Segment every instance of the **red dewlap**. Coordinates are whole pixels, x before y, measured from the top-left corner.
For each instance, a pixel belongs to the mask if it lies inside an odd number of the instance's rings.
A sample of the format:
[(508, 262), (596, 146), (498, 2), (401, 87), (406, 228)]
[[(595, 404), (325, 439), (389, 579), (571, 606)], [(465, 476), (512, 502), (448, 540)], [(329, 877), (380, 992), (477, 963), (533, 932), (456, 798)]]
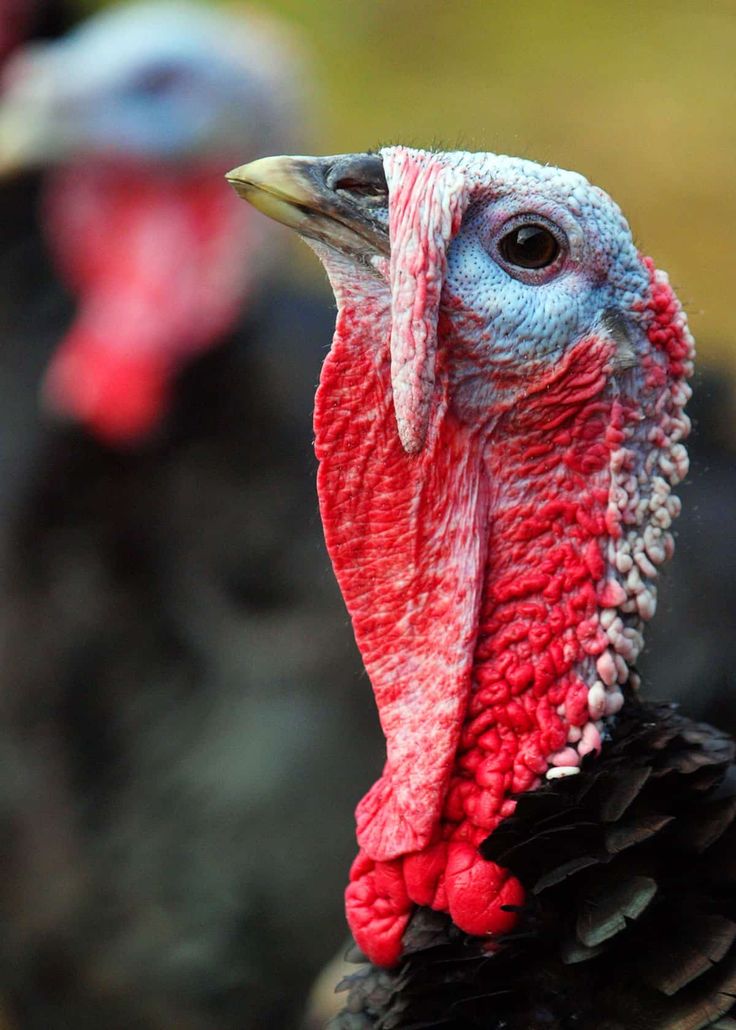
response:
[[(332, 348), (324, 366), (314, 412), (320, 503), (327, 544), (374, 691), (388, 747), (384, 775), (357, 807), (359, 851), (346, 893), (348, 921), (359, 945), (373, 962), (392, 966), (400, 957), (402, 935), (415, 903), (449, 913), (459, 928), (475, 936), (509, 931), (525, 892), (511, 873), (482, 858), (477, 847), (514, 808), (514, 794), (536, 787), (552, 762), (563, 766), (600, 746), (600, 735), (590, 716), (588, 691), (607, 657), (619, 676), (597, 616), (600, 609), (621, 603), (622, 586), (606, 569), (609, 542), (622, 536), (621, 515), (611, 503), (611, 472), (628, 431), (641, 426), (639, 402), (606, 391), (616, 344), (610, 337), (588, 337), (569, 349), (553, 369), (540, 362), (492, 382), (505, 401), (489, 411), (487, 424), (463, 422), (452, 406), (447, 366), (462, 353), (467, 324), (447, 297), (431, 380), (430, 419), (423, 448), (413, 455), (402, 447), (395, 419), (390, 346), (397, 307), (373, 279), (343, 278), (336, 272), (341, 309)], [(399, 242), (413, 268), (447, 244), (447, 234), (435, 234), (438, 222), (422, 218)], [(678, 338), (667, 336), (676, 306), (655, 280), (651, 342), (677, 363)], [(408, 353), (416, 362), (418, 410), (424, 408), (428, 351), (407, 338)], [(641, 362), (652, 389), (661, 361)], [(395, 294), (400, 255), (392, 255), (391, 292)], [(446, 217), (455, 186), (446, 182), (447, 208), (435, 217)], [(428, 301), (426, 288), (416, 291), (420, 307)], [(420, 181), (404, 169), (400, 182)], [(580, 750), (566, 746), (571, 733)]]
[[(474, 935), (510, 930), (516, 916), (503, 910), (524, 900), (521, 885), (507, 872), (481, 858), (476, 847), (513, 808), (511, 794), (534, 787), (548, 767), (548, 756), (564, 747), (569, 727), (588, 722), (587, 687), (576, 667), (601, 653), (607, 642), (593, 620), (604, 588), (602, 549), (607, 538), (608, 460), (627, 414), (618, 402), (602, 401), (612, 344), (589, 339), (579, 343), (553, 372), (535, 379), (523, 404), (503, 416), (489, 441), (460, 423), (447, 409), (442, 374), (437, 385), (438, 424), (431, 429), (426, 450), (414, 458), (403, 453), (393, 424), (387, 380), (388, 357), (353, 345), (350, 319), (342, 321), (322, 379), (317, 414), (321, 501), (328, 543), (373, 685), (389, 745), (386, 774), (357, 810), (360, 851), (346, 896), (349, 922), (360, 946), (378, 964), (391, 964), (399, 958), (401, 937), (414, 902), (449, 912), (458, 926)], [(483, 587), (480, 608), (471, 610), (469, 588), (475, 581)], [(450, 647), (460, 638), (473, 666), (461, 666), (463, 653)], [(406, 639), (412, 654), (411, 675), (403, 677)], [(425, 818), (418, 835), (411, 820), (414, 811)], [(449, 654), (462, 674), (447, 677)], [(457, 637), (458, 619), (467, 628)], [(442, 717), (452, 710), (457, 723)]]
[[(480, 857), (474, 847), (515, 807), (509, 794), (535, 786), (551, 752), (564, 741), (564, 725), (583, 726), (589, 719), (586, 684), (576, 675), (575, 666), (602, 653), (606, 643), (593, 612), (621, 602), (619, 581), (607, 578), (603, 556), (608, 540), (619, 537), (623, 529), (607, 508), (609, 456), (619, 448), (627, 429), (637, 428), (643, 407), (602, 398), (610, 349), (609, 341), (587, 340), (572, 349), (557, 370), (535, 382), (524, 402), (497, 425), (486, 453), (482, 475), (499, 485), (489, 515), (488, 559), (472, 677), (472, 691), (434, 842), (390, 865), (394, 888), (386, 892), (380, 863), (362, 853), (354, 865), (347, 894), (348, 918), (361, 948), (379, 964), (392, 965), (400, 956), (402, 935), (409, 915), (398, 876), (401, 869), (408, 901), (449, 912), (457, 926), (475, 935), (508, 931), (516, 916), (503, 910), (524, 900), (519, 881)], [(653, 317), (647, 334), (654, 351), (641, 357), (646, 386), (655, 392), (639, 399), (650, 410), (658, 397), (656, 351), (666, 355), (668, 375), (678, 391), (690, 368), (691, 344), (670, 286), (647, 259), (653, 288), (647, 307)], [(355, 903), (364, 882), (369, 881), (382, 915), (379, 928), (372, 920), (370, 906)]]

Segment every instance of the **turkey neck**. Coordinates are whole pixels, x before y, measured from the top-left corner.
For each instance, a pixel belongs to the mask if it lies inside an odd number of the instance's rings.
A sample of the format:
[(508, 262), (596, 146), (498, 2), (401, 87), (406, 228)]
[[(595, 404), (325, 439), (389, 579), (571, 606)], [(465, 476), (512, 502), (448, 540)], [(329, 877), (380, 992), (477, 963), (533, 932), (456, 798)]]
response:
[(389, 299), (377, 280), (342, 282), (337, 332), (323, 370), (315, 411), (320, 501), (328, 547), (376, 697), (388, 748), (384, 775), (358, 807), (358, 838), (366, 853), (380, 861), (421, 849), (440, 836), (478, 841), (512, 809), (511, 793), (536, 786), (544, 777), (575, 773), (583, 754), (598, 748), (605, 719), (615, 717), (642, 641), (642, 623), (654, 613), (656, 568), (673, 551), (669, 527), (680, 506), (670, 489), (687, 471), (684, 412), (693, 343), (667, 281), (648, 264), (652, 296), (646, 308), (630, 314), (636, 332), (634, 365), (616, 369), (616, 340), (606, 330), (594, 331), (544, 371), (527, 367), (495, 386), (499, 401), (481, 426), (469, 418), (452, 375), (452, 361), (463, 341), (447, 327), (451, 313), (442, 317), (432, 420), (422, 452), (406, 455), (399, 440), (392, 403), (389, 343)]
[[(607, 725), (623, 707), (625, 689), (639, 685), (633, 666), (643, 646), (643, 624), (655, 614), (657, 569), (673, 552), (669, 528), (681, 505), (670, 489), (687, 473), (687, 455), (682, 442), (690, 426), (682, 410), (690, 392), (683, 378), (689, 373), (692, 344), (668, 284), (650, 268), (653, 289), (647, 338), (631, 367), (617, 371), (615, 342), (603, 331), (575, 345), (563, 361), (499, 416), (484, 448), (483, 473), (489, 485), (488, 543), (468, 706), (442, 818), (442, 836), (479, 844), (515, 806), (510, 796), (538, 786), (544, 779), (576, 774), (584, 755), (601, 749)], [(517, 383), (506, 383), (513, 395)]]
[[(510, 796), (539, 785), (543, 779), (576, 774), (583, 755), (600, 748), (605, 722), (619, 711), (625, 699), (621, 689), (630, 679), (630, 666), (642, 647), (641, 620), (654, 613), (653, 587), (641, 576), (621, 577), (615, 562), (624, 537), (618, 502), (625, 495), (627, 504), (635, 500), (625, 489), (650, 495), (643, 484), (644, 448), (636, 436), (641, 414), (635, 398), (639, 387), (640, 372), (630, 371), (619, 381), (612, 380), (613, 341), (594, 336), (580, 341), (551, 373), (540, 376), (521, 402), (500, 413), (484, 445), (481, 470), (489, 495), (484, 571), (468, 703), (442, 819), (442, 836), (479, 844), (515, 806)], [(649, 533), (649, 555), (642, 549), (644, 570), (653, 577), (671, 547), (660, 526)]]

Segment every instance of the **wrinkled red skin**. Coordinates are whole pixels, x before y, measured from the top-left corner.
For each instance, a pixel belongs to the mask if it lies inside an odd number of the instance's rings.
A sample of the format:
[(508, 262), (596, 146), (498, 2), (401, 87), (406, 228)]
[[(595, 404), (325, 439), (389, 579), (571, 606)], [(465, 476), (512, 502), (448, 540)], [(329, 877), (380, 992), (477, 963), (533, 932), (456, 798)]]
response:
[[(366, 333), (385, 316), (377, 295), (355, 309), (345, 302), (322, 377), (315, 414), (321, 507), (328, 546), (375, 692), (389, 748), (385, 774), (357, 809), (359, 854), (351, 870), (346, 899), (348, 919), (357, 943), (374, 963), (391, 967), (400, 957), (402, 935), (415, 903), (449, 913), (458, 927), (475, 936), (509, 931), (517, 917), (503, 908), (523, 902), (524, 888), (505, 870), (481, 858), (476, 846), (515, 808), (511, 794), (538, 786), (551, 755), (565, 745), (568, 728), (588, 723), (587, 684), (577, 670), (604, 650), (607, 640), (590, 616), (612, 603), (604, 558), (607, 542), (622, 530), (608, 512), (610, 453), (622, 444), (624, 426), (639, 419), (638, 410), (605, 390), (611, 376), (612, 340), (592, 337), (578, 342), (553, 369), (525, 370), (518, 383), (524, 398), (505, 410), (490, 412), (487, 427), (468, 427), (453, 413), (444, 366), (454, 344), (450, 320), (441, 325), (434, 416), (425, 450), (413, 457), (400, 446), (391, 404), (389, 342), (367, 345)], [(650, 342), (668, 355), (670, 375), (680, 375), (689, 347), (672, 320), (678, 308), (669, 287), (653, 283)], [(412, 695), (410, 673), (401, 663), (408, 644), (413, 659), (436, 668), (436, 676), (423, 676), (424, 692)], [(473, 663), (462, 667), (463, 647)], [(663, 367), (651, 362), (651, 376)]]
[(173, 378), (185, 362), (215, 343), (234, 322), (249, 288), (247, 255), (251, 243), (251, 213), (222, 187), (219, 172), (209, 168), (174, 180), (166, 170), (96, 164), (53, 173), (47, 186), (45, 213), (51, 248), (63, 278), (79, 299), (79, 314), (48, 368), (44, 391), (52, 410), (81, 422), (99, 439), (117, 446), (137, 443), (155, 429), (166, 409)]
[[(476, 847), (514, 807), (510, 794), (534, 787), (548, 767), (547, 757), (564, 746), (568, 728), (556, 708), (564, 704), (567, 724), (582, 726), (588, 721), (587, 686), (572, 670), (584, 654), (600, 654), (606, 642), (602, 634), (588, 635), (586, 622), (597, 608), (596, 585), (604, 574), (600, 540), (605, 537), (608, 492), (605, 474), (609, 447), (619, 443), (619, 434), (612, 427), (611, 402), (601, 402), (611, 346), (587, 340), (577, 346), (562, 370), (540, 379), (524, 405), (524, 418), (509, 413), (496, 428), (499, 445), (475, 435), (466, 445), (478, 456), (488, 512), (479, 530), (486, 539), (486, 558), (470, 699), (457, 698), (460, 732), (454, 763), (443, 790), (444, 806), (433, 836), (425, 847), (393, 860), (376, 862), (363, 851), (353, 867), (347, 897), (349, 920), (359, 945), (379, 964), (392, 965), (399, 957), (401, 935), (414, 902), (449, 912), (457, 926), (472, 934), (500, 933), (510, 929), (516, 917), (502, 908), (523, 902), (522, 885), (497, 866), (480, 858)], [(380, 554), (358, 559), (343, 546), (340, 557), (351, 569), (383, 558), (394, 560), (401, 547), (399, 519), (387, 524), (380, 535)], [(447, 414), (443, 428), (447, 436), (466, 437), (465, 429)], [(457, 521), (473, 525), (473, 511), (457, 511)], [(388, 625), (381, 635), (384, 647), (390, 647), (391, 633)], [(394, 452), (397, 469), (412, 460)], [(426, 747), (433, 747), (431, 721), (427, 728)], [(358, 820), (359, 834), (366, 817), (364, 806)], [(558, 427), (550, 433), (550, 410)]]

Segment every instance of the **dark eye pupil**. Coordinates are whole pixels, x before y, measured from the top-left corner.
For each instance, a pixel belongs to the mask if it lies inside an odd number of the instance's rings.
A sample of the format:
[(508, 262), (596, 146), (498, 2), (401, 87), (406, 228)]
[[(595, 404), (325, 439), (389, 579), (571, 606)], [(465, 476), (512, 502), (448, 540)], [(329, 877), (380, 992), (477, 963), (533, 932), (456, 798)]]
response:
[(142, 71), (135, 80), (134, 87), (137, 93), (154, 95), (166, 93), (180, 86), (185, 79), (180, 69), (173, 67), (153, 67)]
[(509, 264), (528, 269), (538, 269), (546, 267), (553, 263), (558, 256), (560, 248), (557, 240), (551, 231), (541, 225), (531, 224), (519, 227), (513, 230), (501, 239), (499, 246), (502, 255)]

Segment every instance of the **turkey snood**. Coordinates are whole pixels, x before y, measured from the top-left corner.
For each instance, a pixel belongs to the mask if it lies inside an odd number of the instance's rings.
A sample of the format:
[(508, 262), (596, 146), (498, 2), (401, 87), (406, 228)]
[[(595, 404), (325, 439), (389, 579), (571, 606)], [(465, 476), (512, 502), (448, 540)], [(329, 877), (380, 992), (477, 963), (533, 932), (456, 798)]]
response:
[(437, 324), (449, 242), (459, 227), (467, 202), (465, 179), (452, 169), (434, 160), (418, 161), (404, 150), (386, 156), (385, 167), (390, 193), (390, 236), (391, 334), (390, 341), (393, 400), (399, 435), (405, 450), (412, 453), (420, 450), (425, 441), (433, 396), (437, 353)]
[[(343, 208), (334, 237), (304, 221), (304, 196), (294, 223), (312, 242), (327, 269), (339, 304), (336, 331), (317, 394), (315, 420), (319, 498), (328, 547), (375, 694), (388, 749), (383, 775), (357, 808), (359, 851), (346, 893), (348, 920), (358, 943), (374, 963), (390, 966), (400, 957), (402, 933), (416, 904), (449, 913), (457, 927), (472, 935), (496, 935), (512, 928), (525, 891), (511, 872), (483, 858), (477, 848), (515, 808), (515, 797), (557, 777), (577, 774), (583, 756), (599, 751), (636, 678), (631, 668), (642, 647), (642, 623), (654, 614), (656, 569), (673, 551), (669, 525), (680, 505), (670, 490), (688, 470), (684, 439), (693, 342), (665, 276), (635, 250), (628, 227), (611, 199), (576, 174), (492, 154), (432, 153), (396, 147), (381, 152), (388, 199), (371, 207), (356, 193), (355, 220), (389, 231), (390, 258), (374, 252), (357, 259), (345, 239)], [(553, 239), (547, 264), (519, 265), (508, 245), (524, 225)]]

